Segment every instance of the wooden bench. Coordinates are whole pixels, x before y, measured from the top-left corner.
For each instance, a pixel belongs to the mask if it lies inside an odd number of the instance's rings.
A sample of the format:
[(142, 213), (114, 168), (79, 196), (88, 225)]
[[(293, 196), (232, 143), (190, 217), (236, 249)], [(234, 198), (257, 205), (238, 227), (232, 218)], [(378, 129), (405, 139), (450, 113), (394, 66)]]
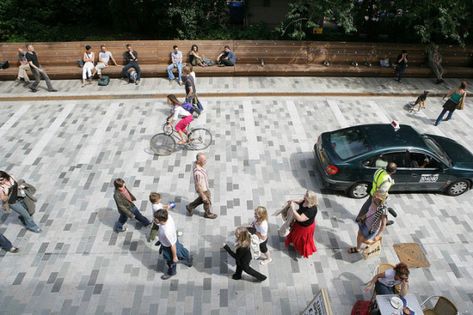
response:
[[(390, 62), (394, 62), (402, 49), (407, 49), (409, 62), (405, 77), (434, 77), (427, 63), (427, 58), (424, 45), (385, 43), (284, 41), (255, 41), (243, 40), (215, 41), (207, 40), (185, 41), (106, 41), (33, 43), (40, 62), (52, 79), (80, 79), (82, 71), (77, 62), (84, 54), (84, 47), (87, 43), (92, 46), (98, 60), (100, 45), (104, 44), (113, 54), (119, 66), (110, 66), (104, 69), (103, 73), (112, 77), (120, 77), (123, 64), (123, 55), (126, 43), (130, 43), (139, 55), (139, 61), (143, 77), (167, 77), (166, 68), (170, 61), (170, 55), (173, 45), (178, 45), (184, 56), (184, 60), (188, 63), (188, 53), (193, 43), (197, 44), (201, 55), (214, 60), (223, 49), (223, 45), (230, 45), (237, 56), (237, 65), (230, 67), (193, 67), (198, 76), (394, 76), (393, 67), (385, 68), (379, 66), (379, 59), (389, 58)], [(440, 51), (443, 57), (443, 62), (446, 77), (473, 77), (473, 47), (440, 46)], [(17, 74), (17, 48), (24, 48), (24, 43), (0, 43), (0, 60), (9, 60), (11, 67), (0, 71), (0, 80), (13, 80)], [(329, 62), (329, 66), (324, 65), (325, 60)], [(355, 61), (359, 66), (352, 66)]]

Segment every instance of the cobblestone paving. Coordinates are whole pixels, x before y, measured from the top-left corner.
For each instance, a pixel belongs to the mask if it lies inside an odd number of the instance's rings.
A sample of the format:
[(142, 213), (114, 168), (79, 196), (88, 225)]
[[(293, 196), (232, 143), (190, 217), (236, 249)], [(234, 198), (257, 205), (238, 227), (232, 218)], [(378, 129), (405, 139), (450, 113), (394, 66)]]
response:
[[(473, 191), (456, 198), (436, 194), (394, 194), (389, 202), (399, 214), (395, 224), (387, 229), (381, 256), (367, 261), (347, 253), (347, 248), (353, 244), (357, 227), (352, 220), (363, 202), (322, 190), (314, 165), (312, 147), (320, 132), (361, 123), (388, 122), (392, 119), (415, 126), (419, 131), (452, 137), (473, 151), (473, 135), (468, 131), (473, 121), (473, 111), (455, 112), (453, 120), (434, 128), (433, 121), (441, 107), (440, 99), (430, 99), (426, 110), (416, 115), (407, 114), (402, 108), (411, 98), (226, 98), (205, 100), (206, 111), (193, 125), (206, 125), (214, 134), (214, 143), (206, 151), (217, 220), (208, 220), (199, 215), (185, 217), (185, 204), (195, 197), (190, 171), (196, 152), (180, 150), (170, 156), (158, 157), (148, 154), (149, 137), (159, 131), (168, 109), (161, 100), (0, 103), (0, 147), (3, 154), (1, 168), (36, 185), (38, 189), (38, 211), (34, 218), (44, 230), (41, 234), (26, 232), (14, 214), (2, 214), (0, 230), (22, 250), (17, 255), (0, 252), (0, 314), (298, 314), (321, 288), (327, 288), (336, 315), (348, 314), (357, 299), (368, 298), (361, 285), (369, 279), (378, 263), (399, 261), (391, 245), (401, 242), (419, 242), (425, 251), (432, 267), (411, 270), (411, 291), (421, 300), (430, 295), (443, 295), (452, 299), (462, 314), (473, 314), (473, 250), (472, 211)], [(220, 248), (236, 226), (249, 222), (257, 205), (264, 205), (273, 213), (286, 199), (301, 196), (307, 188), (319, 193), (320, 205), (315, 235), (318, 252), (308, 259), (294, 259), (276, 233), (280, 218), (270, 217), (270, 247), (274, 261), (266, 266), (252, 264), (269, 278), (264, 283), (255, 283), (247, 277), (240, 281), (230, 279), (236, 265)], [(131, 220), (127, 233), (113, 233), (112, 227), (118, 215), (112, 198), (114, 177), (123, 177), (138, 200), (137, 206), (150, 218), (151, 211), (147, 196), (152, 190), (164, 193), (164, 201), (176, 200), (177, 205), (173, 215), (179, 229), (185, 232), (180, 241), (194, 254), (195, 265), (192, 269), (179, 264), (177, 276), (167, 281), (159, 279), (165, 266), (155, 247), (146, 242), (146, 230)]]

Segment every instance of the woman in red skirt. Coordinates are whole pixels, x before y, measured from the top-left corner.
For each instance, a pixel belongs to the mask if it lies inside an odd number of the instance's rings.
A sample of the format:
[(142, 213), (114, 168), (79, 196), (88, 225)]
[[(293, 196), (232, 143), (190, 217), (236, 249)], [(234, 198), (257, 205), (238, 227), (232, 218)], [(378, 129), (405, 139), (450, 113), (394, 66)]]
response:
[(291, 210), (293, 212), (294, 222), (292, 225), (290, 232), (287, 236), (285, 241), (285, 245), (288, 246), (292, 244), (297, 252), (302, 256), (306, 258), (313, 254), (317, 250), (314, 242), (315, 222), (315, 217), (317, 213), (317, 197), (315, 192), (311, 191), (307, 191), (303, 200), (297, 201), (289, 201)]

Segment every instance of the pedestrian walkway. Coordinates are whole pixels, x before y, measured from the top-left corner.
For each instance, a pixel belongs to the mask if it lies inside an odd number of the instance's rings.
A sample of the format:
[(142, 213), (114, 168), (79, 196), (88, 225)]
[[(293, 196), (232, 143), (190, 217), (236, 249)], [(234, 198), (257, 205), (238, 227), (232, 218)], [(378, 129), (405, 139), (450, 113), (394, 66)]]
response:
[[(391, 78), (375, 78), (353, 77), (348, 78), (336, 77), (197, 77), (198, 82), (197, 86), (199, 94), (203, 97), (218, 96), (337, 96), (417, 96), (425, 90), (431, 91), (431, 96), (443, 96), (448, 88), (456, 87), (461, 79), (446, 79), (444, 84), (436, 85), (432, 79), (426, 79), (406, 78), (401, 84)], [(95, 81), (90, 85), (81, 88), (80, 80), (68, 80), (54, 81), (54, 85), (59, 91), (55, 93), (47, 92), (42, 82), (38, 93), (32, 93), (21, 84), (13, 82), (0, 82), (0, 101), (17, 100), (41, 100), (88, 99), (159, 98), (171, 93), (179, 95), (184, 94), (184, 88), (175, 83), (162, 78), (144, 78), (139, 86), (125, 82), (124, 80), (112, 79), (110, 85), (105, 87), (98, 86)]]
[[(220, 97), (201, 97), (206, 110), (194, 124), (206, 126), (214, 134), (214, 142), (206, 151), (214, 211), (220, 216), (215, 220), (206, 220), (198, 213), (191, 217), (186, 216), (185, 205), (196, 197), (190, 171), (196, 152), (180, 150), (170, 156), (158, 157), (150, 154), (148, 149), (150, 136), (160, 131), (169, 109), (162, 94), (181, 92), (183, 88), (162, 79), (144, 79), (141, 86), (125, 85), (116, 79), (105, 89), (92, 86), (81, 90), (79, 81), (55, 81), (58, 93), (40, 92), (33, 94), (9, 82), (0, 82), (0, 97), (47, 96), (86, 96), (86, 99), (22, 101), (0, 101), (1, 169), (35, 184), (39, 188), (36, 220), (44, 231), (40, 234), (25, 232), (14, 214), (0, 216), (0, 231), (22, 250), (16, 255), (0, 252), (0, 306), (0, 314), (284, 314), (299, 314), (321, 288), (327, 288), (335, 315), (348, 315), (355, 300), (369, 297), (363, 290), (363, 283), (369, 280), (376, 265), (382, 262), (398, 262), (393, 244), (415, 242), (423, 248), (431, 267), (411, 270), (410, 291), (421, 300), (431, 295), (444, 295), (456, 303), (462, 315), (473, 314), (472, 191), (456, 198), (438, 194), (392, 194), (389, 203), (399, 214), (395, 224), (387, 228), (380, 257), (365, 261), (360, 256), (347, 254), (347, 249), (354, 244), (357, 227), (353, 221), (364, 200), (357, 200), (322, 189), (314, 164), (312, 148), (320, 132), (357, 124), (397, 121), (414, 126), (421, 132), (438, 134), (457, 140), (473, 152), (473, 114), (469, 99), (463, 112), (455, 112), (452, 120), (434, 127), (433, 122), (441, 108), (442, 100), (429, 97), (426, 110), (410, 115), (403, 106), (414, 98), (410, 95), (377, 97), (369, 96), (381, 92), (418, 94), (425, 89), (441, 93), (445, 87), (434, 85), (428, 80), (408, 79), (400, 85), (387, 79), (347, 78), (198, 78), (198, 87), (202, 94), (218, 92)], [(255, 206), (264, 205), (272, 214), (287, 200), (301, 197), (307, 188), (317, 191), (320, 201), (315, 238), (318, 251), (308, 259), (293, 258), (276, 232), (281, 219), (269, 217), (269, 244), (273, 261), (264, 267), (253, 261), (253, 267), (269, 277), (263, 283), (254, 283), (249, 276), (237, 282), (230, 278), (235, 269), (234, 261), (221, 248), (236, 226), (251, 222)], [(194, 256), (194, 268), (178, 265), (178, 276), (166, 281), (159, 279), (165, 269), (164, 261), (158, 258), (157, 248), (146, 241), (146, 229), (130, 221), (127, 233), (113, 233), (113, 225), (118, 216), (113, 197), (113, 177), (123, 177), (138, 200), (137, 205), (145, 216), (152, 217), (147, 195), (152, 191), (163, 193), (163, 202), (176, 201), (173, 217), (178, 228), (185, 233), (180, 238)], [(305, 96), (301, 93), (339, 91), (341, 96)], [(137, 95), (139, 99), (108, 99), (106, 95)], [(281, 96), (263, 96), (260, 91), (289, 93)], [(228, 96), (237, 93), (255, 93), (254, 97)], [(369, 94), (352, 98), (350, 91)], [(447, 80), (448, 86), (456, 86), (459, 80)], [(148, 92), (157, 97), (144, 98)]]

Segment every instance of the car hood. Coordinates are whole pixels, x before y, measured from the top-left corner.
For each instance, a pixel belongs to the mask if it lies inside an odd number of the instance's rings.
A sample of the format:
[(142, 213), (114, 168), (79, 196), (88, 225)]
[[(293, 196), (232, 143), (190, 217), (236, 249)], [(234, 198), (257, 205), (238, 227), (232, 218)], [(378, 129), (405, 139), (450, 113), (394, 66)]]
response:
[(444, 150), (450, 158), (454, 167), (459, 168), (464, 168), (473, 169), (473, 154), (467, 149), (463, 146), (457, 142), (448, 138), (443, 137), (434, 135), (427, 135), (434, 139)]

